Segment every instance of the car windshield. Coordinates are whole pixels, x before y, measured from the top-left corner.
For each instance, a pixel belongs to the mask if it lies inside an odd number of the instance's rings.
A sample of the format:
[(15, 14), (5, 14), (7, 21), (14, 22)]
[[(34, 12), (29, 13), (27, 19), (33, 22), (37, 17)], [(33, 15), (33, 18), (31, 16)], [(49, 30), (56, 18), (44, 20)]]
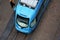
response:
[(29, 19), (27, 18), (22, 17), (18, 15), (17, 16), (17, 21), (18, 25), (20, 25), (22, 27), (27, 27), (29, 23)]

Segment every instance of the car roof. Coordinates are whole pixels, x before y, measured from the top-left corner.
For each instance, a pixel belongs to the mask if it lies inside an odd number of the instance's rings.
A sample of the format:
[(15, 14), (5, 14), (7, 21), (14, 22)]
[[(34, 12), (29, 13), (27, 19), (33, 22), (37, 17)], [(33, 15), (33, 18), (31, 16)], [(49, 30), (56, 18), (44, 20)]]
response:
[[(19, 14), (31, 19), (32, 20), (35, 16), (36, 15), (39, 8), (43, 1), (41, 0), (40, 0), (38, 6), (37, 5), (36, 9), (32, 9), (25, 7), (21, 5), (19, 4), (21, 3), (18, 3), (17, 10), (16, 10), (18, 13)], [(40, 5), (40, 3), (41, 3), (41, 4)]]

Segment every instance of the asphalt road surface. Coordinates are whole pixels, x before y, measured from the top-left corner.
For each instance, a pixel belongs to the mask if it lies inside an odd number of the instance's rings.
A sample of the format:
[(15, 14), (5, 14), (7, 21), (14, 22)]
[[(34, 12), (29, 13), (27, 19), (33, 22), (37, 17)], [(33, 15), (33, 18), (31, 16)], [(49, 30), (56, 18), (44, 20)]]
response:
[[(36, 30), (32, 33), (28, 35), (25, 35), (25, 34), (18, 32), (15, 30), (14, 25), (13, 28), (10, 34), (8, 35), (7, 40), (60, 40), (60, 0), (51, 0), (51, 2), (49, 4), (46, 10), (45, 10), (44, 15), (42, 16), (41, 20), (37, 28), (36, 28)], [(10, 7), (9, 0), (2, 0), (0, 4), (0, 38), (4, 32), (4, 30), (6, 30), (6, 28), (7, 26), (11, 26), (12, 24), (10, 23), (11, 20), (10, 19), (11, 19), (11, 17), (13, 17), (12, 15), (14, 14), (12, 9), (11, 6)], [(12, 22), (13, 22), (13, 21)], [(10, 23), (10, 24), (9, 24)], [(9, 25), (8, 24), (9, 24)]]
[(10, 19), (13, 12), (10, 6), (9, 1), (5, 0), (1, 0), (0, 7), (0, 37), (3, 31), (4, 31)]

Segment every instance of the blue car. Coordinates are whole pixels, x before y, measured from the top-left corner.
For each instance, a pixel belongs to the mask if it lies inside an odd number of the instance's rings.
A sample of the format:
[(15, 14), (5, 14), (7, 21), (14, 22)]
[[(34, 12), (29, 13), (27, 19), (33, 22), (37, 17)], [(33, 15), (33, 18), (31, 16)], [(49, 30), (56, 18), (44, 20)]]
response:
[(16, 30), (18, 30), (20, 32), (28, 34), (32, 32), (37, 26), (40, 20), (43, 13), (47, 6), (49, 2), (49, 0), (30, 0), (32, 1), (28, 0), (30, 1), (26, 0), (18, 0), (18, 4), (16, 5), (14, 9), (15, 13), (15, 26)]

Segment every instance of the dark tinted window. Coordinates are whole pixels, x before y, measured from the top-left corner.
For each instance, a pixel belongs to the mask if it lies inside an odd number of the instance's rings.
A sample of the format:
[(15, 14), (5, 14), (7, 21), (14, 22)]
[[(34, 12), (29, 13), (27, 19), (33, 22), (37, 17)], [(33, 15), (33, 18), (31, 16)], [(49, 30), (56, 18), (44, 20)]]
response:
[(43, 11), (44, 5), (46, 2), (46, 0), (44, 0), (38, 13), (36, 17), (38, 21), (41, 11)]
[(28, 24), (29, 22), (29, 18), (25, 18), (18, 15), (17, 16), (18, 21)]

